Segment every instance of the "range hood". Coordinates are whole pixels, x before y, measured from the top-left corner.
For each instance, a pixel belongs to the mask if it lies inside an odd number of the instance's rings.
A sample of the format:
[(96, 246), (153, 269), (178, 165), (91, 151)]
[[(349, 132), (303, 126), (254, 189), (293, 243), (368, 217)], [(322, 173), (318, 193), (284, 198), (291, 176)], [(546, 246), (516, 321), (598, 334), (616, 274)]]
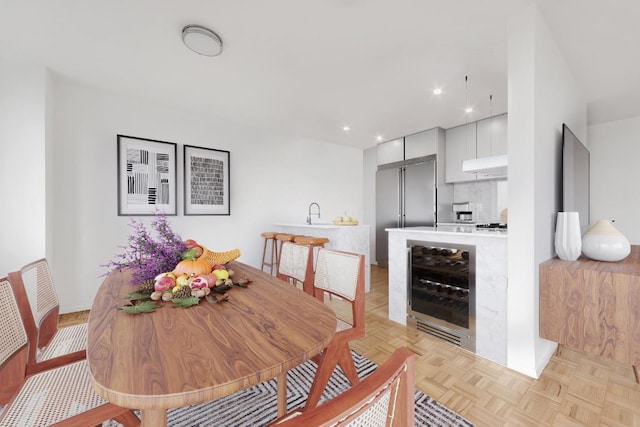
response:
[(508, 165), (508, 155), (500, 155), (467, 160), (463, 161), (462, 166), (463, 172), (481, 174), (488, 177), (507, 177)]

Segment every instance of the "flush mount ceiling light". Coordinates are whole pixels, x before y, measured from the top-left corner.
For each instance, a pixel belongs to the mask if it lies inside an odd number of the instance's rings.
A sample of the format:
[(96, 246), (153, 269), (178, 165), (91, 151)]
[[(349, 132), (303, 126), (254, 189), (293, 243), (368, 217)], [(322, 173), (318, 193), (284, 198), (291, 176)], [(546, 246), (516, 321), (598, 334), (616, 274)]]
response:
[(182, 30), (182, 39), (184, 44), (191, 50), (203, 56), (216, 56), (222, 53), (222, 40), (216, 33), (209, 29), (198, 25), (187, 25)]

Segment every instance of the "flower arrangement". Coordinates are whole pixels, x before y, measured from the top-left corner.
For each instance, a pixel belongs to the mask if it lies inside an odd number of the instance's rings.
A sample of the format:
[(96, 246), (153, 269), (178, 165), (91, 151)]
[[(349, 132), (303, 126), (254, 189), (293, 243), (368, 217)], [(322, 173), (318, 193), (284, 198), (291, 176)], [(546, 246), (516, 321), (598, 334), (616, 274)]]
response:
[(182, 254), (187, 250), (187, 246), (180, 236), (172, 230), (165, 215), (157, 211), (151, 225), (158, 237), (154, 238), (146, 228), (144, 224), (133, 219), (130, 225), (134, 230), (128, 237), (128, 245), (119, 247), (125, 251), (115, 255), (116, 259), (110, 261), (104, 266), (109, 268), (109, 272), (116, 270), (131, 269), (132, 273), (131, 283), (138, 284), (154, 280), (157, 275), (163, 272), (170, 271), (182, 260)]
[(179, 307), (187, 307), (198, 304), (203, 297), (212, 304), (228, 300), (227, 290), (234, 286), (245, 287), (252, 282), (245, 278), (232, 280), (233, 271), (226, 268), (225, 264), (240, 256), (240, 251), (236, 249), (224, 252), (212, 252), (192, 239), (183, 240), (171, 228), (164, 213), (157, 212), (151, 225), (157, 237), (153, 237), (143, 224), (132, 219), (130, 225), (134, 231), (128, 236), (128, 246), (119, 246), (124, 250), (105, 265), (109, 270), (108, 274), (114, 271), (132, 270), (130, 283), (137, 285), (137, 290), (125, 297), (130, 303), (119, 308), (130, 314), (150, 312), (162, 305), (158, 301), (170, 302)]

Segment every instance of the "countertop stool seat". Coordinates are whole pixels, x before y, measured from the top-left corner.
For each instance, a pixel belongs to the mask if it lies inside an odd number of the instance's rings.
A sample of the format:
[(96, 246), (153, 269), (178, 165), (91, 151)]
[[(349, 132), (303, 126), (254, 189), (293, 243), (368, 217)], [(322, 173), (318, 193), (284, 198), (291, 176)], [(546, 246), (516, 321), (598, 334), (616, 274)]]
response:
[(296, 236), (294, 240), (295, 243), (300, 244), (306, 245), (310, 245), (314, 247), (324, 247), (325, 243), (329, 243), (329, 239), (325, 237), (305, 236)]
[[(262, 232), (260, 236), (264, 239), (264, 243), (261, 269), (264, 271), (265, 266), (270, 268), (269, 273), (273, 275), (274, 266), (277, 268), (278, 251), (276, 236), (279, 233), (275, 232)], [(267, 259), (267, 248), (270, 247), (269, 252), (269, 256)]]

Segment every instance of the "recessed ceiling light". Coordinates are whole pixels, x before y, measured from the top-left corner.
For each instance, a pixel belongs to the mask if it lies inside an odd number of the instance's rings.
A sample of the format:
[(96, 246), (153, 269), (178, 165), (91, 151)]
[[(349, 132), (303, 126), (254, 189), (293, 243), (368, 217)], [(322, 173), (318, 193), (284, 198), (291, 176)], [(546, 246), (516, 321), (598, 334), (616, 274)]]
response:
[(350, 131), (350, 127), (348, 126), (343, 126), (342, 130), (346, 132)]
[(182, 30), (182, 39), (184, 44), (191, 50), (203, 56), (216, 56), (222, 53), (222, 40), (216, 33), (209, 29), (198, 25), (187, 25)]
[(383, 140), (383, 136), (381, 135), (377, 135), (376, 137), (376, 141), (381, 142)]
[(442, 94), (442, 89), (440, 88), (435, 88), (433, 91), (434, 96), (435, 95), (439, 95)]
[(465, 110), (466, 113), (470, 113), (473, 112), (473, 108), (471, 107), (467, 107)]

